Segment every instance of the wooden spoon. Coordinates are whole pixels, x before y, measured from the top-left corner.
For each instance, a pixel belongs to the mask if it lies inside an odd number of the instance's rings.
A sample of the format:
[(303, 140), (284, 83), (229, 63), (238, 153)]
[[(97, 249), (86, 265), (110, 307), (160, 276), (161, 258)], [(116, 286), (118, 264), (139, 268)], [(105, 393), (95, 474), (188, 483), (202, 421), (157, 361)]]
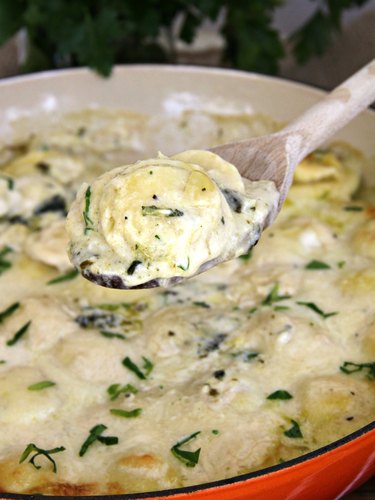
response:
[(277, 209), (270, 213), (264, 228), (271, 224), (280, 210), (292, 183), (295, 168), (303, 158), (342, 128), (375, 100), (375, 59), (335, 89), (320, 101), (294, 120), (284, 128), (276, 133), (264, 136), (223, 145), (209, 149), (236, 166), (242, 176), (250, 180), (273, 180), (280, 194), (280, 199)]
[[(280, 194), (279, 204), (270, 211), (264, 225), (263, 229), (271, 224), (280, 210), (291, 185), (295, 168), (304, 157), (346, 124), (375, 100), (375, 59), (355, 74), (279, 132), (269, 135), (227, 144), (209, 149), (236, 166), (242, 176), (252, 181), (261, 180), (272, 180)], [(118, 275), (96, 275), (85, 269), (81, 274), (89, 280), (106, 287), (123, 289), (132, 288), (147, 288), (160, 286), (160, 280), (157, 278), (133, 287), (128, 287)], [(203, 264), (198, 270), (196, 275), (220, 263), (223, 260), (219, 257)], [(184, 281), (184, 277), (179, 276), (167, 279), (169, 286)]]

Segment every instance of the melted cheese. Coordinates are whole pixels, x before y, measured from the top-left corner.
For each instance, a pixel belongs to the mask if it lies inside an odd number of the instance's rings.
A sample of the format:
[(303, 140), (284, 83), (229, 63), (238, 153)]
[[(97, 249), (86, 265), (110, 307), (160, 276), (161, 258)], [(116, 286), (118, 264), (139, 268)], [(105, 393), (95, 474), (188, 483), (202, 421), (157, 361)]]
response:
[[(0, 316), (0, 491), (78, 496), (138, 492), (180, 487), (217, 480), (260, 469), (303, 454), (350, 433), (373, 420), (375, 412), (374, 364), (375, 360), (374, 295), (374, 208), (364, 193), (354, 194), (365, 159), (348, 145), (335, 143), (324, 152), (324, 167), (313, 156), (305, 159), (288, 199), (275, 224), (266, 231), (249, 258), (230, 261), (169, 290), (121, 291), (96, 287), (66, 267), (63, 199), (67, 206), (82, 182), (93, 184), (94, 177), (116, 165), (148, 156), (157, 147), (166, 151), (174, 133), (181, 148), (209, 146), (220, 138), (236, 140), (275, 126), (261, 117), (223, 117), (193, 113), (172, 119), (96, 111), (74, 115), (36, 136), (21, 150), (0, 154), (6, 161), (0, 176), (0, 314), (16, 303), (11, 314)], [(231, 167), (216, 161), (208, 178), (200, 152), (190, 152), (187, 156), (156, 161), (183, 164), (183, 174), (204, 177), (212, 200), (222, 207), (224, 202), (216, 186), (226, 184), (241, 193), (242, 181), (228, 173)], [(20, 458), (29, 442), (46, 451), (63, 446), (65, 450), (51, 455), (58, 470), (43, 455), (35, 458), (40, 470)], [(96, 440), (82, 457), (78, 454), (91, 429), (101, 424), (107, 427), (101, 435), (118, 437), (118, 444), (107, 445)], [(179, 449), (199, 453), (199, 459), (189, 467), (170, 451), (178, 442), (192, 435), (196, 435)], [(267, 399), (279, 390), (288, 391), (291, 399)], [(128, 419), (110, 410), (137, 411)], [(36, 391), (28, 388), (45, 381), (54, 383)], [(145, 187), (148, 206), (155, 191)], [(15, 341), (15, 334), (31, 321), (26, 331)], [(197, 138), (196, 123), (206, 126)], [(191, 196), (201, 185), (192, 183)], [(152, 226), (157, 218), (144, 218)], [(55, 168), (59, 156), (61, 170)]]
[(162, 286), (168, 286), (170, 278), (175, 282), (194, 275), (216, 264), (246, 253), (256, 244), (269, 212), (277, 204), (278, 194), (272, 182), (268, 181), (251, 182), (241, 178), (236, 168), (213, 153), (195, 150), (182, 153), (170, 158), (160, 155), (158, 159), (146, 160), (115, 169), (102, 175), (91, 186), (83, 185), (70, 211), (67, 221), (67, 228), (70, 239), (69, 253), (74, 266), (82, 272), (83, 276), (106, 286), (117, 288), (129, 288), (155, 282)]

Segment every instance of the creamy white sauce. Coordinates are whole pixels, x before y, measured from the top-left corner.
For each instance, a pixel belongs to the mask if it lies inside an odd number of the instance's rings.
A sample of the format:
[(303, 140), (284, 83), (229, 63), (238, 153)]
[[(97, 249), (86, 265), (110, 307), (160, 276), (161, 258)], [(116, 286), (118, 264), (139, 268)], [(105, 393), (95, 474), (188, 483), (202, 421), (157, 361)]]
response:
[[(0, 216), (0, 253), (10, 247), (0, 259), (0, 314), (19, 301), (19, 308), (0, 321), (0, 439), (0, 491), (69, 495), (141, 492), (199, 484), (256, 470), (299, 456), (353, 432), (375, 418), (375, 385), (369, 369), (375, 362), (375, 288), (374, 199), (361, 192), (354, 197), (353, 189), (358, 185), (364, 158), (348, 146), (340, 143), (328, 148), (338, 161), (329, 161), (330, 179), (320, 177), (323, 166), (310, 157), (274, 225), (266, 231), (249, 259), (234, 259), (169, 290), (121, 291), (98, 287), (66, 268), (64, 213), (59, 204), (49, 204), (49, 210), (37, 214), (41, 202), (46, 203), (57, 190), (41, 189), (35, 197), (34, 183), (29, 184), (33, 202), (19, 212), (21, 219), (13, 220), (17, 206), (8, 200), (15, 195), (26, 198), (29, 176), (42, 175), (34, 165), (52, 158), (45, 147), (66, 166), (66, 175), (51, 168), (45, 175), (43, 186), (57, 182), (67, 204), (82, 181), (92, 186), (94, 177), (115, 165), (133, 162), (135, 134), (143, 144), (142, 158), (155, 149), (147, 122), (136, 117), (101, 113), (68, 118), (59, 128), (36, 136), (19, 157), (9, 161), (0, 171), (15, 180), (12, 189), (5, 183), (5, 209)], [(233, 117), (224, 124), (221, 117), (207, 117), (213, 131), (222, 129), (224, 138), (239, 139), (236, 123), (240, 122), (243, 135), (249, 136), (254, 118)], [(36, 459), (39, 471), (26, 460), (20, 465), (20, 458), (29, 442), (46, 449), (64, 446), (65, 450), (53, 455), (58, 472), (44, 456)], [(78, 454), (91, 429), (101, 423), (107, 427), (102, 435), (118, 437), (118, 443), (110, 446), (95, 441), (82, 458)], [(188, 467), (170, 451), (177, 442), (199, 431), (195, 438), (181, 448), (187, 451), (201, 450), (195, 467)], [(108, 390), (113, 384), (132, 385), (137, 391), (125, 389), (114, 400)], [(77, 178), (64, 159), (67, 155), (85, 168)], [(127, 411), (142, 410), (138, 416), (127, 418), (110, 413), (114, 409)], [(292, 420), (298, 423), (302, 437), (291, 437), (285, 434), (292, 426)], [(144, 379), (123, 364), (127, 357), (144, 373)], [(267, 399), (277, 390), (288, 391), (292, 399)], [(36, 392), (28, 388), (44, 380), (56, 384)], [(31, 320), (28, 330), (12, 346), (7, 343)], [(357, 363), (358, 371), (352, 374), (341, 371), (346, 362)], [(184, 148), (192, 145), (188, 116)], [(194, 141), (201, 140), (200, 148), (210, 144), (206, 137), (193, 135)], [(314, 260), (329, 266), (322, 269), (308, 269)], [(129, 161), (122, 156), (127, 143)], [(120, 150), (114, 148), (120, 132)], [(171, 119), (166, 119), (166, 127), (171, 131)], [(334, 163), (338, 174), (330, 175)], [(103, 157), (95, 156), (102, 146)]]

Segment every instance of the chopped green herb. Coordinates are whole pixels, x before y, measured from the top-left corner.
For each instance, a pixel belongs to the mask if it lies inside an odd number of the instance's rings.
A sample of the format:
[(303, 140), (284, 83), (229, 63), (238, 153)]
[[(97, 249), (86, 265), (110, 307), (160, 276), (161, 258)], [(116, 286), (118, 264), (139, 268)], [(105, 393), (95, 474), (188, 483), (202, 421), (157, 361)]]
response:
[(1, 179), (7, 182), (7, 185), (9, 190), (13, 190), (14, 186), (14, 180), (10, 177), (6, 175), (2, 174), (0, 174), (0, 179)]
[(305, 267), (305, 269), (314, 270), (329, 269), (332, 267), (322, 261), (316, 260), (311, 260)]
[(35, 461), (36, 458), (41, 455), (46, 457), (52, 464), (53, 468), (53, 472), (56, 473), (57, 469), (56, 462), (52, 459), (50, 455), (60, 452), (64, 451), (65, 447), (62, 446), (47, 450), (38, 447), (33, 443), (29, 443), (26, 447), (20, 458), (19, 463), (23, 463), (29, 456), (31, 453), (36, 452), (29, 460), (29, 464), (30, 462), (37, 470), (41, 469), (41, 466), (36, 464)]
[(118, 438), (114, 436), (102, 436), (102, 433), (108, 428), (103, 424), (98, 424), (91, 429), (89, 435), (82, 445), (79, 452), (80, 457), (84, 456), (90, 446), (96, 441), (98, 441), (103, 444), (107, 446), (118, 444)]
[(321, 310), (317, 305), (311, 302), (297, 301), (297, 304), (305, 306), (309, 308), (321, 316), (325, 319), (327, 318), (338, 314), (338, 312), (334, 312), (326, 313)]
[(257, 307), (254, 307), (250, 309), (249, 312), (251, 314), (255, 313), (257, 311)]
[(139, 392), (138, 391), (133, 385), (129, 384), (124, 385), (118, 384), (112, 384), (112, 385), (108, 387), (107, 392), (110, 396), (110, 400), (115, 400), (122, 394), (136, 394)]
[(0, 275), (7, 270), (12, 266), (12, 263), (3, 257), (5, 257), (5, 256), (13, 251), (12, 248), (6, 245), (0, 251)]
[(367, 378), (373, 380), (375, 379), (375, 362), (361, 363), (357, 363), (353, 362), (345, 361), (341, 367), (340, 365), (340, 369), (343, 373), (348, 374), (350, 374), (362, 371), (363, 370), (367, 370)]
[(0, 323), (2, 323), (5, 319), (11, 315), (20, 307), (20, 303), (18, 302), (12, 304), (7, 308), (4, 311), (0, 312)]
[(288, 391), (284, 390), (277, 390), (266, 397), (269, 400), (288, 400), (293, 398), (293, 397)]
[(217, 435), (219, 434), (219, 430), (215, 429), (212, 429), (212, 434)]
[(346, 262), (347, 261), (340, 261), (337, 263), (337, 267), (339, 268), (343, 268), (345, 266)]
[(155, 234), (155, 238), (159, 240), (160, 242), (161, 239), (159, 235)]
[(69, 271), (47, 282), (47, 285), (51, 285), (56, 284), (63, 282), (72, 280), (78, 276), (80, 274), (79, 273), (76, 269)]
[(238, 257), (240, 259), (244, 261), (247, 261), (251, 259), (252, 255), (252, 247), (248, 252)]
[(91, 199), (91, 187), (89, 186), (86, 191), (85, 196), (85, 208), (83, 213), (83, 217), (85, 225), (84, 234), (87, 234), (88, 231), (92, 231), (93, 229), (93, 222), (91, 218), (90, 219), (89, 214)]
[(346, 211), (351, 211), (356, 212), (363, 211), (363, 207), (359, 206), (345, 206), (344, 209)]
[(282, 306), (278, 305), (274, 307), (275, 312), (276, 311), (281, 311), (288, 310), (291, 308), (287, 306)]
[(184, 215), (185, 214), (181, 211), (177, 209), (158, 207), (154, 205), (150, 205), (152, 206), (142, 206), (142, 215), (145, 216), (155, 216), (176, 217), (180, 217)]
[(128, 357), (125, 357), (123, 361), (122, 362), (123, 365), (135, 374), (138, 378), (143, 380), (147, 379), (149, 374), (150, 374), (153, 369), (153, 364), (147, 358), (143, 357), (142, 356), (143, 361), (143, 365), (142, 370)]
[(128, 411), (120, 409), (111, 409), (110, 412), (113, 415), (122, 417), (127, 418), (133, 418), (137, 417), (142, 413), (142, 409), (140, 408), (136, 408), (136, 409)]
[(30, 320), (18, 330), (15, 334), (12, 339), (8, 340), (6, 343), (7, 346), (12, 346), (18, 342), (27, 331), (32, 321)]
[(0, 364), (5, 364), (6, 362), (6, 360), (1, 359), (0, 362)]
[(77, 135), (78, 137), (82, 137), (86, 134), (87, 130), (86, 127), (80, 126), (82, 127), (79, 127), (77, 131)]
[(277, 282), (272, 288), (268, 295), (266, 297), (261, 303), (263, 305), (272, 305), (273, 303), (289, 299), (292, 296), (288, 295), (279, 295), (278, 293), (279, 289), (279, 285)]
[(126, 339), (126, 336), (120, 333), (107, 331), (100, 331), (100, 334), (105, 337), (108, 338), (116, 338), (124, 340)]
[(239, 358), (243, 361), (245, 362), (249, 362), (259, 356), (259, 354), (258, 352), (248, 351), (239, 351), (241, 352), (231, 353), (231, 355), (232, 357)]
[(149, 172), (149, 175), (153, 175), (153, 171), (151, 169)]
[(142, 264), (142, 262), (138, 260), (134, 260), (130, 265), (127, 270), (127, 274), (129, 275), (133, 275), (137, 267)]
[(30, 385), (27, 389), (31, 391), (37, 391), (45, 389), (56, 385), (56, 383), (51, 381), (46, 380)]
[(298, 423), (294, 420), (291, 420), (292, 426), (292, 427), (285, 431), (284, 430), (284, 435), (290, 438), (303, 438), (303, 435), (300, 428)]
[(187, 261), (187, 262), (186, 266), (180, 265), (175, 266), (181, 269), (181, 270), (186, 271), (189, 269), (190, 265), (190, 259), (188, 256)]
[(201, 301), (194, 301), (193, 304), (194, 305), (198, 307), (206, 308), (207, 309), (211, 307), (210, 305), (205, 302)]
[(181, 447), (197, 437), (200, 433), (200, 430), (186, 437), (177, 442), (173, 447), (172, 445), (171, 451), (174, 456), (188, 467), (194, 467), (198, 464), (201, 448), (194, 451), (186, 451), (181, 449)]

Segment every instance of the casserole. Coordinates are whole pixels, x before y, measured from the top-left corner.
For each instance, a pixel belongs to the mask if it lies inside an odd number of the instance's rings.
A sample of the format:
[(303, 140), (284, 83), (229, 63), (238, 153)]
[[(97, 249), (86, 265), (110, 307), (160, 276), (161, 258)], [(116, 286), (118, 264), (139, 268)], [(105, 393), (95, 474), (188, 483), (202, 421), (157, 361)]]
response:
[[(93, 102), (106, 107), (117, 107), (136, 112), (158, 113), (162, 112), (175, 113), (187, 102), (195, 107), (220, 106), (228, 102), (236, 109), (242, 109), (265, 113), (281, 121), (287, 121), (318, 98), (319, 92), (306, 87), (260, 76), (231, 71), (185, 68), (145, 67), (117, 68), (111, 81), (103, 81), (83, 69), (14, 79), (1, 83), (1, 124), (4, 137), (12, 132), (7, 125), (10, 118), (25, 113), (30, 115), (31, 121), (25, 120), (25, 132), (32, 126), (42, 126), (51, 110), (56, 113), (89, 107)], [(375, 438), (373, 423), (338, 442), (279, 466), (206, 486), (194, 486), (167, 493), (159, 492), (151, 496), (158, 497), (190, 494), (197, 498), (219, 497), (226, 498), (315, 498), (318, 490), (320, 498), (330, 498), (343, 494), (359, 484), (373, 473), (375, 456), (372, 451)], [(374, 115), (367, 111), (340, 133), (339, 137), (345, 139), (369, 155), (373, 155), (372, 134), (374, 123)], [(372, 183), (370, 170), (364, 173), (366, 184)], [(131, 498), (152, 497), (146, 493), (127, 496)], [(172, 153), (176, 144), (171, 144)], [(337, 478), (332, 481), (333, 474)]]

